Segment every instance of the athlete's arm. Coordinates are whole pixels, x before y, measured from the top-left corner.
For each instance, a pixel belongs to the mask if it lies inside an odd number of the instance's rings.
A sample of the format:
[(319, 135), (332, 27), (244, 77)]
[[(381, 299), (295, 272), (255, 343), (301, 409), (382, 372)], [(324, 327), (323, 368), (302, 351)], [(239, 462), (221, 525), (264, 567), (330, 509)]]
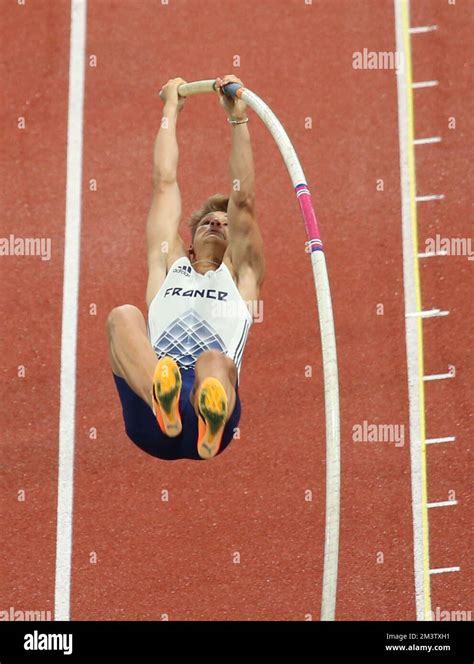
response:
[[(256, 220), (255, 207), (255, 178), (253, 157), (248, 124), (229, 125), (231, 130), (231, 151), (229, 167), (231, 186), (230, 200), (228, 207), (228, 224), (230, 255), (233, 266), (237, 273), (239, 289), (244, 289), (250, 293), (259, 289), (263, 282), (265, 269), (262, 237)], [(241, 100), (230, 100), (219, 91), (221, 103), (231, 119), (243, 119), (247, 116), (245, 110), (246, 104)], [(234, 76), (230, 75), (217, 80), (217, 89), (229, 82), (242, 82)]]
[(180, 78), (170, 79), (163, 89), (165, 100), (161, 125), (155, 141), (153, 168), (153, 187), (151, 204), (146, 227), (148, 270), (148, 278), (146, 300), (148, 306), (161, 286), (166, 275), (167, 266), (177, 257), (186, 253), (185, 248), (178, 231), (181, 214), (181, 197), (177, 179), (177, 172), (179, 152), (176, 134), (177, 115), (184, 105), (184, 98), (178, 98), (177, 87), (186, 81)]

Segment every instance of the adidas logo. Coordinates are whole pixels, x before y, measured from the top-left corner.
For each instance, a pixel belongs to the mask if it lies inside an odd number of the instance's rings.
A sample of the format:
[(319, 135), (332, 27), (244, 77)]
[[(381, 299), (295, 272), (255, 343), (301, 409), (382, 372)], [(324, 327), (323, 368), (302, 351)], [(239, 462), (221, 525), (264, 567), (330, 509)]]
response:
[(183, 275), (189, 277), (191, 276), (192, 268), (189, 266), (178, 266), (177, 268), (173, 269), (173, 273), (178, 273)]

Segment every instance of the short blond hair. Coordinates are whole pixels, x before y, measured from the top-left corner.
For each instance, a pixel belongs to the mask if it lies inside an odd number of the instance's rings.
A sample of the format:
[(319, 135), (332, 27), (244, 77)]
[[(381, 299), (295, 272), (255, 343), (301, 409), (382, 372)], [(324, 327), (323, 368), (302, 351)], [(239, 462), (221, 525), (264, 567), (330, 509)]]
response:
[(204, 202), (200, 207), (193, 211), (188, 221), (188, 226), (191, 230), (192, 239), (193, 239), (198, 225), (202, 218), (211, 212), (220, 211), (227, 212), (227, 209), (229, 201), (229, 196), (218, 193), (211, 196), (207, 199)]

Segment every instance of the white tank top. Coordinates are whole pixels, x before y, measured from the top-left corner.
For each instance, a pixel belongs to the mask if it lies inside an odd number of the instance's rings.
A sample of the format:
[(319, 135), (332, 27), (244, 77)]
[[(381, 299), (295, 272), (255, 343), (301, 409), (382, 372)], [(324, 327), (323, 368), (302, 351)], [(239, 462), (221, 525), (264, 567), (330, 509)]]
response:
[(201, 274), (194, 270), (188, 257), (181, 257), (173, 263), (160, 289), (150, 304), (148, 312), (148, 330), (150, 341), (158, 357), (171, 356), (183, 370), (195, 368), (196, 358), (203, 352), (209, 350), (218, 350), (232, 359), (237, 367), (239, 378), (244, 348), (253, 319), (226, 265), (222, 263), (217, 269)]

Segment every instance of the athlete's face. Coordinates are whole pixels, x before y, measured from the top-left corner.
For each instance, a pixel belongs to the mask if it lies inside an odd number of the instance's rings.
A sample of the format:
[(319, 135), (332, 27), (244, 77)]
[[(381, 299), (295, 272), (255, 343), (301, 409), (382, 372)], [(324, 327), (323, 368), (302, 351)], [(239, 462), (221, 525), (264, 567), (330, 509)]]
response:
[(211, 243), (223, 248), (224, 252), (228, 242), (228, 228), (227, 215), (225, 212), (218, 211), (214, 212), (210, 212), (201, 219), (196, 229), (193, 241), (195, 252), (201, 248)]

